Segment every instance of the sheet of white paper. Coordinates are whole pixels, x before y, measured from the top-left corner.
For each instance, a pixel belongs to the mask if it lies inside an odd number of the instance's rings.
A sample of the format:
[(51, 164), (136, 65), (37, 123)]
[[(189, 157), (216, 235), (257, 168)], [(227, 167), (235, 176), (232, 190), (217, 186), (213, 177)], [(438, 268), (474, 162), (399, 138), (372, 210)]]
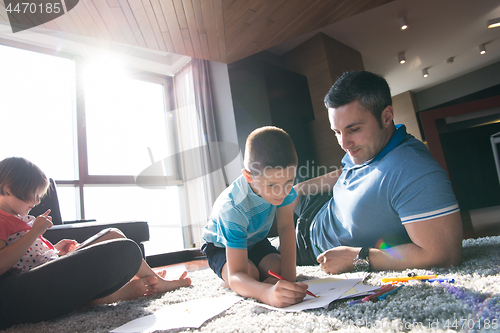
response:
[(226, 310), (244, 298), (237, 296), (224, 296), (217, 298), (203, 298), (175, 304), (167, 306), (151, 315), (136, 319), (111, 331), (111, 333), (147, 333), (159, 330), (166, 330), (178, 328), (199, 328), (204, 322)]
[(254, 303), (263, 307), (274, 310), (294, 312), (310, 309), (325, 307), (333, 301), (338, 299), (357, 284), (363, 280), (363, 278), (352, 278), (330, 277), (304, 281), (310, 287), (307, 289), (317, 296), (317, 298), (307, 295), (305, 299), (300, 303), (282, 308), (275, 307), (262, 303)]

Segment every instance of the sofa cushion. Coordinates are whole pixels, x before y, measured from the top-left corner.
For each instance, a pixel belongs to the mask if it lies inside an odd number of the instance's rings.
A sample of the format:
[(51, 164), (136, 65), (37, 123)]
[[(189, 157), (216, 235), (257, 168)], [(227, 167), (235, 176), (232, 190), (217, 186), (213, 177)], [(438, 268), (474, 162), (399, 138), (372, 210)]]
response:
[(84, 241), (88, 238), (94, 235), (103, 229), (111, 227), (116, 228), (122, 231), (126, 237), (134, 241), (138, 244), (149, 240), (149, 230), (148, 223), (144, 221), (128, 221), (124, 222), (110, 222), (106, 223), (96, 222), (85, 222), (68, 224), (56, 225), (53, 226), (49, 229), (47, 229), (43, 236), (51, 242), (55, 244), (62, 239), (74, 239), (80, 243)]

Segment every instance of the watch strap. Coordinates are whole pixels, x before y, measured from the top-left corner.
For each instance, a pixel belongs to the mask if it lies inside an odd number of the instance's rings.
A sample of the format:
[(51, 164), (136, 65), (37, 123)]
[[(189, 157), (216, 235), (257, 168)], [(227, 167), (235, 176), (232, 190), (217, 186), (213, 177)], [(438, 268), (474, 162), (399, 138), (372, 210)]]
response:
[(369, 260), (369, 248), (365, 247), (363, 247), (358, 254), (357, 258), (370, 261)]

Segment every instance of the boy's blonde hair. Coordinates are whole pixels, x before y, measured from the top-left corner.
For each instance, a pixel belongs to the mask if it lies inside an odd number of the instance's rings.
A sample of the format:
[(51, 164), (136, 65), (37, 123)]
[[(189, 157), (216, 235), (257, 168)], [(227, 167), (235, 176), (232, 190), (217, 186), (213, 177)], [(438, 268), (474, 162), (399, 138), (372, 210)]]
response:
[[(18, 157), (10, 157), (0, 161), (0, 195), (12, 195), (21, 200), (27, 202), (34, 199), (37, 194), (43, 197), (48, 189), (49, 183), (48, 179), (43, 171), (33, 163), (24, 158)], [(9, 194), (5, 189), (6, 185), (10, 190)]]
[(244, 157), (244, 168), (254, 174), (261, 174), (267, 168), (286, 168), (290, 166), (297, 166), (298, 162), (297, 154), (292, 140), (286, 131), (280, 128), (273, 126), (266, 126), (254, 130), (248, 137), (246, 141)]

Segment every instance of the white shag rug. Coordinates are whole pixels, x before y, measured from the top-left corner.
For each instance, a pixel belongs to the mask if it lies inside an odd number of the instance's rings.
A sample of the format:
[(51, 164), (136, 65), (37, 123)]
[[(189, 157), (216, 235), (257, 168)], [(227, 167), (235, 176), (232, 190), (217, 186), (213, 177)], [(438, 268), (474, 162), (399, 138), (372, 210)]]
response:
[[(219, 315), (206, 322), (198, 329), (180, 329), (168, 332), (371, 332), (500, 332), (500, 236), (463, 240), (463, 262), (460, 266), (446, 269), (391, 271), (371, 273), (366, 283), (380, 286), (382, 277), (393, 276), (406, 276), (410, 271), (420, 275), (435, 273), (440, 277), (453, 278), (456, 282), (452, 284), (429, 283), (417, 281), (408, 282), (397, 294), (376, 303), (368, 302), (349, 306), (349, 300), (342, 300), (331, 303), (328, 309), (316, 309), (295, 313), (269, 310), (253, 304), (248, 300), (243, 300)], [(34, 324), (25, 324), (12, 327), (1, 333), (88, 332), (108, 332), (134, 319), (149, 315), (167, 305), (204, 297), (218, 297), (224, 295), (235, 295), (231, 290), (223, 288), (219, 278), (209, 269), (189, 273), (193, 283), (191, 287), (179, 289), (162, 295), (108, 305), (85, 307), (68, 315), (51, 321)], [(300, 280), (328, 276), (317, 267), (306, 266), (297, 268)]]

